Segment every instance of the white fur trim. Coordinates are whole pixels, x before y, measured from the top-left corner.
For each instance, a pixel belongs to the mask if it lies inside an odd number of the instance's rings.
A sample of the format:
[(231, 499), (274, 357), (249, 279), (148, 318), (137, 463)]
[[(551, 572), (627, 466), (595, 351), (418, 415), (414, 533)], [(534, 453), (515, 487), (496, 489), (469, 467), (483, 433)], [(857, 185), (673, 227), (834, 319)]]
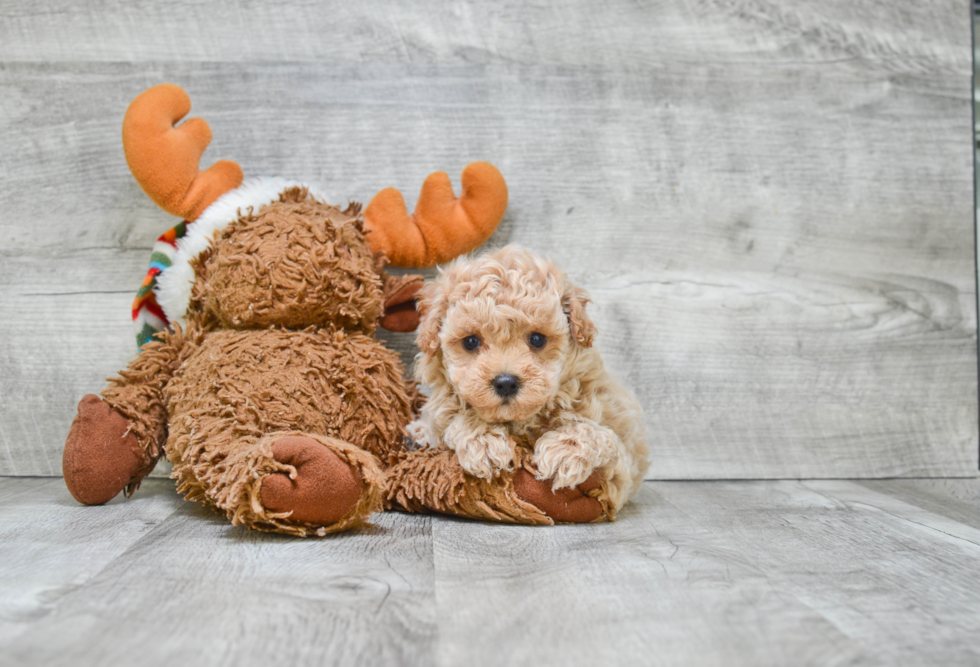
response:
[(176, 253), (172, 265), (158, 275), (155, 290), (157, 301), (171, 323), (182, 323), (188, 307), (195, 278), (191, 261), (210, 247), (215, 236), (230, 223), (238, 219), (239, 211), (252, 207), (256, 212), (263, 206), (277, 200), (283, 191), (292, 187), (307, 187), (314, 197), (324, 202), (328, 201), (325, 195), (317, 188), (298, 182), (276, 177), (251, 178), (237, 188), (224, 194), (213, 203), (194, 221), (187, 224), (187, 234), (178, 240)]

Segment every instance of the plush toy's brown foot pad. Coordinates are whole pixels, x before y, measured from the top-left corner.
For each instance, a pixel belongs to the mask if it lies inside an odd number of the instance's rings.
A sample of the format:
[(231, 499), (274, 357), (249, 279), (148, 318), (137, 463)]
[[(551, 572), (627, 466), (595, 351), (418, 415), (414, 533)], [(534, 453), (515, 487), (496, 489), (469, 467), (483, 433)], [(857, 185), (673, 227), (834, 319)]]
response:
[(540, 480), (522, 467), (514, 475), (513, 484), (516, 494), (523, 500), (537, 507), (553, 520), (561, 522), (588, 523), (598, 518), (602, 512), (602, 507), (599, 501), (584, 494), (599, 487), (601, 483), (598, 473), (594, 473), (577, 487), (560, 489), (556, 492), (552, 490), (553, 480)]
[(344, 517), (356, 506), (361, 495), (363, 486), (360, 474), (331, 450), (314, 439), (302, 436), (284, 436), (272, 445), (273, 456), (278, 462), (294, 466), (297, 472), (296, 479), (291, 479), (287, 473), (273, 473), (263, 479), (261, 489), (261, 501), (265, 508), (273, 512), (291, 512), (290, 520), (325, 526), (335, 523)]
[(141, 461), (139, 442), (131, 432), (131, 424), (125, 417), (94, 394), (83, 396), (78, 406), (78, 413), (73, 422), (67, 437), (63, 457), (63, 472), (65, 483), (72, 496), (81, 503), (88, 505), (99, 505), (109, 501), (139, 476)]

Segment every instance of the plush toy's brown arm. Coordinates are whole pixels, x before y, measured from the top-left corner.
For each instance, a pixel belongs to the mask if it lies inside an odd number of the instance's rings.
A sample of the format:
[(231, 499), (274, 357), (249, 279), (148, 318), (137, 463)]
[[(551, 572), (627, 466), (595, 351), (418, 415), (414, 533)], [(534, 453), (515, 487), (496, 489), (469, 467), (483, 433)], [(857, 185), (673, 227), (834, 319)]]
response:
[(124, 489), (128, 497), (138, 488), (140, 481), (152, 470), (163, 451), (167, 436), (168, 415), (164, 390), (186, 350), (184, 333), (178, 327), (176, 331), (160, 334), (160, 339), (146, 343), (140, 353), (118, 377), (109, 379), (109, 385), (101, 394), (102, 398), (89, 394), (79, 402), (78, 413), (67, 436), (63, 460), (63, 473), (67, 487), (75, 499), (84, 504), (93, 505), (105, 503)]
[(493, 479), (481, 479), (468, 474), (460, 466), (455, 452), (444, 448), (405, 452), (394, 460), (387, 471), (388, 487), (385, 499), (386, 508), (414, 512), (431, 511), (477, 519), (511, 523), (547, 525), (555, 523), (540, 508), (518, 496), (515, 491), (512, 471), (505, 471)]

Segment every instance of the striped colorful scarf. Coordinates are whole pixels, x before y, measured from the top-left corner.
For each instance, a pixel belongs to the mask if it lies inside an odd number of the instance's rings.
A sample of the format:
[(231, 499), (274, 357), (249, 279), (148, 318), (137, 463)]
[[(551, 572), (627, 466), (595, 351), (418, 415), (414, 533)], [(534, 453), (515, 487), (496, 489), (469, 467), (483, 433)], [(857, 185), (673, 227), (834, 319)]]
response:
[(132, 306), (132, 313), (138, 349), (157, 333), (168, 328), (170, 323), (162, 308), (158, 304), (154, 290), (159, 275), (173, 264), (174, 257), (177, 251), (177, 241), (186, 234), (189, 221), (185, 220), (160, 236), (153, 247), (148, 271), (138, 291)]

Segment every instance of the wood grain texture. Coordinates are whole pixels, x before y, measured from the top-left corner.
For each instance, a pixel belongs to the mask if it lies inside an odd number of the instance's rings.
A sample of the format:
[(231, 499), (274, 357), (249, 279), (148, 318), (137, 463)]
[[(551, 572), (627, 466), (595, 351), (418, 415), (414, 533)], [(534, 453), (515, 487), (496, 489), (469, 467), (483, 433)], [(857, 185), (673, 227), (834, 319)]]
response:
[(273, 664), (524, 665), (560, 664), (647, 665), (975, 665), (980, 657), (980, 592), (975, 585), (980, 559), (980, 527), (957, 517), (966, 510), (980, 515), (980, 480), (649, 482), (616, 523), (583, 526), (521, 527), (391, 513), (378, 516), (374, 528), (319, 540), (260, 534), (232, 527), (200, 506), (182, 502), (164, 480), (149, 480), (134, 499), (91, 509), (74, 505), (57, 479), (0, 479), (0, 651), (4, 665), (97, 665), (136, 660), (142, 665), (205, 664), (247, 667)]
[(61, 604), (62, 600), (85, 586), (113, 561), (175, 512), (174, 492), (167, 482), (153, 480), (143, 484), (138, 496), (125, 502), (120, 499), (92, 511), (79, 505), (70, 497), (61, 479), (21, 479), (1, 478), (0, 483), (0, 629), (0, 646), (8, 646), (13, 639), (41, 622)]
[[(757, 486), (722, 483), (716, 487), (720, 492), (713, 500), (694, 488), (666, 484), (661, 487), (665, 499), (710, 531), (720, 532), (734, 545), (752, 555), (754, 565), (767, 573), (767, 583), (802, 602), (825, 618), (882, 665), (906, 661), (939, 664), (971, 664), (980, 659), (980, 646), (975, 639), (980, 628), (980, 606), (974, 585), (980, 556), (980, 530), (848, 482), (830, 480)], [(909, 626), (892, 620), (914, 617)]]
[[(120, 118), (129, 100), (145, 87), (170, 79), (184, 86), (215, 133), (205, 160), (236, 159), (248, 174), (282, 174), (318, 182), (338, 199), (367, 199), (383, 186), (398, 186), (411, 206), (425, 173), (442, 168), (455, 177), (469, 159), (487, 159), (500, 166), (510, 185), (510, 209), (493, 243), (518, 242), (553, 257), (593, 294), (600, 346), (610, 366), (636, 389), (647, 411), (656, 478), (865, 477), (977, 474), (976, 288), (974, 283), (969, 10), (965, 0), (920, 3), (706, 0), (695, 2), (611, 3), (458, 3), (449, 8), (391, 3), (249, 7), (220, 2), (174, 10), (149, 4), (0, 3), (0, 263), (0, 306), (19, 315), (1, 322), (0, 473), (58, 475), (63, 439), (81, 394), (95, 390), (133, 354), (127, 308), (155, 237), (174, 222), (149, 202), (127, 172), (119, 141)], [(410, 363), (412, 342), (404, 335), (391, 340)]]
[(861, 486), (889, 496), (980, 530), (980, 484), (974, 479), (892, 479), (890, 480), (872, 480), (860, 482)]
[(791, 58), (821, 62), (835, 56), (872, 56), (902, 66), (915, 62), (958, 61), (961, 67), (969, 68), (969, 54), (947, 37), (962, 30), (961, 22), (968, 19), (968, 5), (962, 0), (896, 3), (878, 0), (855, 3), (833, 0), (815, 5), (797, 0), (654, 0), (645, 2), (572, 0), (558, 4), (545, 0), (442, 3), (424, 0), (407, 5), (396, 0), (349, 3), (280, 2), (243, 5), (232, 0), (164, 5), (145, 0), (123, 3), (99, 0), (80, 5), (69, 0), (46, 0), (27, 4), (6, 0), (0, 3), (0, 60), (14, 62), (189, 60), (211, 62), (314, 61), (358, 64), (376, 62), (521, 63), (644, 68), (683, 58), (712, 63), (711, 55), (736, 55), (742, 60)]
[(725, 538), (708, 530), (665, 501), (648, 485), (615, 524), (532, 532), (504, 526), (487, 526), (476, 532), (471, 524), (440, 522), (433, 533), (437, 555), (437, 597), (442, 603), (467, 610), (445, 618), (439, 657), (443, 665), (463, 664), (477, 654), (482, 665), (591, 664), (844, 664), (857, 661), (861, 648), (805, 603), (770, 585), (750, 552), (731, 548)]
[(437, 600), (464, 611), (445, 616), (440, 634), (440, 663), (495, 665), (578, 664), (747, 665), (908, 664), (973, 664), (980, 656), (980, 598), (974, 585), (980, 553), (980, 530), (890, 497), (884, 481), (878, 494), (851, 482), (650, 482), (616, 524), (535, 531), (503, 526), (476, 527), (464, 522), (440, 522), (434, 525)]
[[(54, 605), (11, 640), (2, 642), (5, 665), (65, 665), (122, 663), (136, 659), (142, 664), (273, 665), (431, 664), (435, 638), (430, 518), (390, 514), (378, 517), (376, 525), (334, 538), (304, 540), (230, 527), (227, 521), (199, 505), (182, 502), (162, 479), (149, 482), (166, 496), (171, 516), (149, 530), (141, 539), (90, 576), (84, 584), (62, 594)], [(76, 520), (83, 526), (104, 518), (107, 508), (75, 508)], [(95, 532), (88, 536), (93, 548), (109, 546)], [(23, 532), (34, 532), (24, 523), (12, 522)], [(33, 567), (29, 559), (19, 563), (22, 568)]]

